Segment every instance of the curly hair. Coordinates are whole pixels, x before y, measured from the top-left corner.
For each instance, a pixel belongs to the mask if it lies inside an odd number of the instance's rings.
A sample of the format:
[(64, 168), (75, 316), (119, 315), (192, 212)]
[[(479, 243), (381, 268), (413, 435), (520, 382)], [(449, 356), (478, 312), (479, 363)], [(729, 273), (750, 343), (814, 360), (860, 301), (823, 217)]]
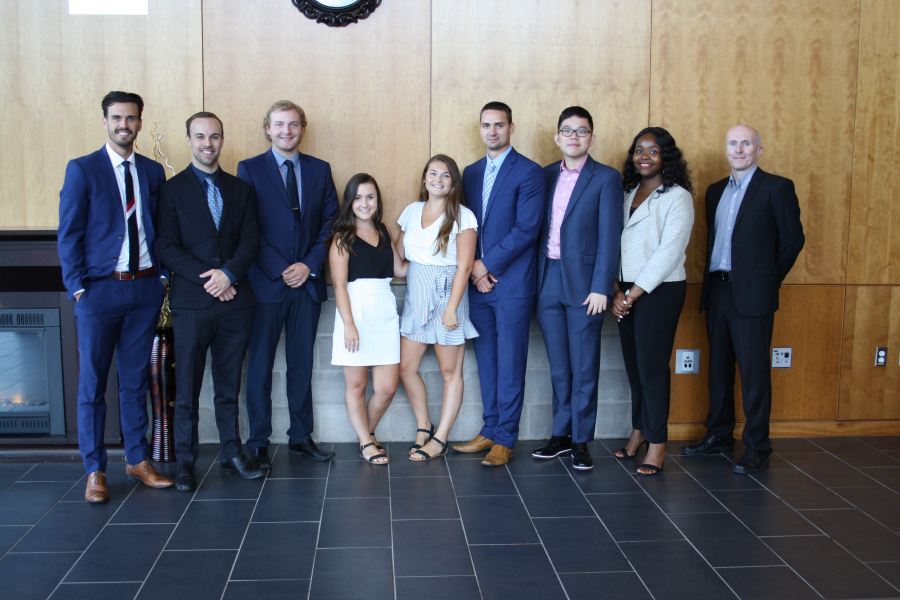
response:
[(381, 249), (385, 240), (381, 225), (381, 221), (383, 214), (383, 204), (379, 187), (375, 179), (367, 173), (358, 173), (349, 180), (344, 190), (340, 212), (333, 222), (331, 234), (324, 244), (326, 248), (330, 247), (331, 243), (335, 241), (340, 249), (354, 255), (353, 246), (357, 238), (356, 233), (356, 216), (353, 210), (353, 203), (356, 197), (360, 185), (370, 183), (375, 187), (377, 204), (376, 210), (372, 220), (379, 237), (377, 248)]
[(647, 127), (640, 131), (635, 137), (627, 153), (623, 166), (623, 183), (625, 191), (629, 191), (635, 188), (641, 181), (641, 176), (634, 164), (633, 159), (636, 146), (639, 139), (646, 134), (652, 134), (661, 150), (663, 185), (662, 193), (666, 191), (671, 187), (676, 184), (693, 194), (693, 189), (690, 170), (674, 138), (666, 129), (659, 127)]

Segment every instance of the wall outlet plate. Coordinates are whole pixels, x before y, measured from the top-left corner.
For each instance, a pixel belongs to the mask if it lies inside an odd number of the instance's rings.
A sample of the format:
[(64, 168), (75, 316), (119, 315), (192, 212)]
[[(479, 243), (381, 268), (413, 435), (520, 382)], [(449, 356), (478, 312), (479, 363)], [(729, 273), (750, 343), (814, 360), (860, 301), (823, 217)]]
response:
[(887, 347), (877, 347), (876, 349), (875, 366), (878, 367), (878, 366), (882, 367), (886, 366), (887, 362)]
[(771, 368), (790, 368), (792, 365), (792, 348), (788, 347), (778, 347), (772, 349), (772, 359)]
[(700, 359), (700, 349), (678, 349), (676, 352), (676, 357), (675, 370), (676, 374), (698, 374), (700, 367), (699, 363)]

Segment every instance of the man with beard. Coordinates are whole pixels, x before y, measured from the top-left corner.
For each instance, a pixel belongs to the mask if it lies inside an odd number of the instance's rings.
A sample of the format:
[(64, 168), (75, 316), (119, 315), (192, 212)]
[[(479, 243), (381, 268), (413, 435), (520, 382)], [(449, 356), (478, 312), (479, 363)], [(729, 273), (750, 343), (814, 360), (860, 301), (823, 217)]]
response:
[(58, 242), (60, 261), (69, 298), (74, 299), (79, 351), (78, 415), (79, 446), (88, 476), (85, 498), (89, 502), (107, 502), (110, 498), (106, 481), (107, 455), (104, 439), (106, 412), (106, 383), (113, 355), (116, 351), (119, 382), (119, 403), (126, 458), (126, 475), (151, 487), (170, 487), (173, 481), (158, 474), (148, 461), (146, 397), (150, 354), (165, 288), (157, 252), (155, 216), (159, 191), (166, 178), (160, 164), (134, 153), (134, 144), (142, 123), (143, 98), (136, 94), (113, 90), (102, 99), (103, 123), (110, 139), (101, 150), (69, 162), (60, 196)]

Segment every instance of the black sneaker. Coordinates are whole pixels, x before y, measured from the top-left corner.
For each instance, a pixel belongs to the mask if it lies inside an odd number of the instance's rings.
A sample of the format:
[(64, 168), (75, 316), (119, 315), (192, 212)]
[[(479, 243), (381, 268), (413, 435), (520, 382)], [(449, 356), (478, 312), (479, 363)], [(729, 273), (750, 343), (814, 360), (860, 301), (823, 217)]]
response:
[(561, 455), (571, 453), (572, 451), (572, 441), (571, 436), (552, 436), (549, 440), (547, 444), (535, 450), (532, 454), (533, 457), (539, 459), (551, 459)]
[(588, 471), (593, 469), (593, 462), (586, 443), (575, 443), (572, 450), (573, 468), (577, 470)]

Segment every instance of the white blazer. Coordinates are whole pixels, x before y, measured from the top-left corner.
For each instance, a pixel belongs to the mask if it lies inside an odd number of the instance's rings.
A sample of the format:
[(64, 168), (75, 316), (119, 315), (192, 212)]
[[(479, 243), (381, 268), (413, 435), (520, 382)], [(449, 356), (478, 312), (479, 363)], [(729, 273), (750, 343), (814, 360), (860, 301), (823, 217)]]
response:
[(664, 193), (657, 189), (629, 216), (631, 206), (638, 186), (625, 194), (624, 207), (624, 226), (621, 241), (619, 280), (633, 283), (650, 293), (661, 283), (686, 280), (685, 263), (686, 257), (685, 251), (689, 241), (694, 219), (693, 199), (690, 192), (675, 184)]

